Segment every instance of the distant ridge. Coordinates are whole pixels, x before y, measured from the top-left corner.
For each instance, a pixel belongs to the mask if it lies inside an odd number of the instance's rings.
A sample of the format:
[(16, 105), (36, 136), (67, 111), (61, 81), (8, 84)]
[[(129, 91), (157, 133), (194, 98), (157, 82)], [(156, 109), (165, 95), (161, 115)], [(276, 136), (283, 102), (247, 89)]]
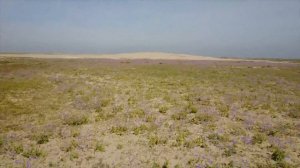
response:
[(69, 59), (76, 58), (92, 58), (113, 59), (146, 59), (161, 60), (159, 59), (166, 60), (239, 60), (237, 59), (216, 58), (212, 57), (183, 54), (166, 53), (158, 52), (137, 52), (135, 53), (131, 53), (111, 54), (69, 54), (49, 53), (0, 53), (1, 58), (2, 57), (21, 57), (42, 58), (67, 58), (65, 59), (71, 58)]

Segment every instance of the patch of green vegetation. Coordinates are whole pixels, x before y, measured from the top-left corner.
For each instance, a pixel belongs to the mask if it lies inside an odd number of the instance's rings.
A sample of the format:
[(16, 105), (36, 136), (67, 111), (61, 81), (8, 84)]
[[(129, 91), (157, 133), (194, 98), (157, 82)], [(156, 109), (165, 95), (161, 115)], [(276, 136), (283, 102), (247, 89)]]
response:
[(116, 135), (120, 135), (120, 136), (125, 134), (127, 132), (128, 128), (123, 126), (118, 126), (114, 127), (114, 125), (110, 130), (110, 132), (116, 134)]
[(152, 135), (148, 137), (149, 141), (149, 146), (152, 147), (156, 145), (165, 144), (167, 143), (167, 139), (165, 138), (160, 137), (156, 135)]
[(192, 133), (187, 130), (183, 130), (183, 131), (178, 132), (176, 139), (176, 143), (175, 146), (180, 146), (184, 144), (185, 144), (186, 140), (186, 138)]
[(216, 133), (212, 133), (214, 134), (210, 134), (208, 137), (209, 141), (214, 144), (215, 144), (215, 145), (220, 143), (221, 142), (227, 141), (227, 139), (223, 136)]
[(271, 160), (278, 161), (282, 161), (285, 157), (285, 151), (282, 150), (278, 148), (276, 148), (274, 152), (273, 151), (271, 158), (273, 159)]
[(186, 110), (190, 113), (197, 113), (198, 109), (191, 103), (188, 103), (190, 104), (186, 107)]
[(175, 120), (185, 120), (187, 116), (187, 113), (185, 112), (178, 112), (180, 113), (176, 113), (171, 116), (172, 119)]
[(104, 152), (105, 152), (105, 145), (101, 142), (97, 142), (95, 149), (95, 151)]
[(214, 121), (214, 117), (212, 115), (204, 113), (200, 113), (198, 114), (191, 119), (190, 122), (194, 124), (200, 124), (204, 122), (212, 122)]
[(66, 114), (63, 119), (64, 119), (65, 124), (73, 126), (79, 126), (77, 125), (87, 124), (88, 122), (88, 118), (87, 114), (86, 114), (83, 112), (72, 112), (70, 113), (66, 113)]
[(100, 114), (99, 112), (95, 118), (95, 120), (96, 122), (108, 120), (114, 117), (115, 115), (111, 113), (108, 113), (108, 114), (104, 112), (100, 112)]
[(105, 99), (101, 100), (101, 107), (107, 107), (111, 101), (110, 99)]
[(4, 142), (3, 138), (1, 136), (0, 138), (0, 148), (3, 146)]
[(266, 140), (266, 135), (262, 133), (256, 133), (253, 137), (252, 139), (252, 143), (255, 144), (260, 144)]
[(222, 103), (221, 104), (217, 104), (219, 105), (217, 106), (221, 116), (224, 117), (229, 117), (229, 108), (230, 110), (229, 105)]
[(77, 152), (73, 151), (71, 152), (70, 153), (70, 160), (73, 161), (74, 159), (78, 159), (79, 158), (79, 154)]
[(167, 112), (169, 108), (166, 106), (160, 106), (159, 108), (159, 112), (163, 114), (167, 113)]
[(226, 149), (225, 150), (223, 154), (224, 156), (229, 157), (237, 153), (236, 149), (234, 148), (236, 147), (230, 147)]
[(73, 140), (65, 146), (64, 145), (61, 149), (66, 152), (68, 152), (72, 151), (78, 147), (79, 146), (77, 142), (78, 141)]
[(151, 122), (155, 121), (156, 117), (153, 115), (147, 115), (145, 119), (146, 122)]
[(17, 154), (19, 154), (23, 153), (24, 149), (23, 145), (21, 144), (12, 144), (13, 151)]
[(49, 135), (46, 134), (42, 134), (36, 137), (37, 144), (43, 144), (49, 142)]
[(140, 118), (145, 116), (145, 114), (144, 110), (140, 109), (136, 109), (134, 110), (129, 113), (129, 117), (132, 118)]
[(149, 130), (149, 128), (144, 124), (141, 125), (137, 127), (133, 128), (133, 133), (136, 135), (142, 134)]
[(202, 137), (198, 137), (190, 141), (185, 142), (184, 146), (188, 148), (200, 147), (203, 148), (207, 147), (206, 142), (205, 144), (205, 139)]
[(29, 158), (33, 158), (40, 157), (44, 155), (43, 151), (42, 151), (39, 149), (35, 147), (31, 147), (29, 150), (25, 150), (22, 154), (23, 156)]

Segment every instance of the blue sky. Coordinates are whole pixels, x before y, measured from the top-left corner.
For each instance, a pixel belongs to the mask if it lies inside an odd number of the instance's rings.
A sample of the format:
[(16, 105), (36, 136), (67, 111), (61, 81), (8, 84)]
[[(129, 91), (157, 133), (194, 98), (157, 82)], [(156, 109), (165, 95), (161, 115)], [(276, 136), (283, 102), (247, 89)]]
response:
[(0, 0), (0, 52), (43, 52), (76, 53), (114, 53), (131, 52), (152, 51), (182, 53), (213, 56), (260, 57), (289, 58), (300, 58), (300, 0), (201, 0), (105, 0), (101, 1), (91, 0), (53, 0), (49, 1), (35, 0)]

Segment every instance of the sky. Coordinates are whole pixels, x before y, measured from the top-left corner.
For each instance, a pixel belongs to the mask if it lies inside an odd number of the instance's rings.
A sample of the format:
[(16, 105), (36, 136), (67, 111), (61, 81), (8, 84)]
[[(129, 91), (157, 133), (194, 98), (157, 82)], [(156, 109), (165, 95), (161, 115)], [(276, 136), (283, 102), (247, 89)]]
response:
[(62, 53), (97, 53), (101, 54), (110, 53), (145, 52), (162, 52), (191, 54), (207, 56), (228, 57), (247, 57), (300, 58), (300, 0), (190, 0), (62, 0), (0, 0), (0, 52), (39, 52)]

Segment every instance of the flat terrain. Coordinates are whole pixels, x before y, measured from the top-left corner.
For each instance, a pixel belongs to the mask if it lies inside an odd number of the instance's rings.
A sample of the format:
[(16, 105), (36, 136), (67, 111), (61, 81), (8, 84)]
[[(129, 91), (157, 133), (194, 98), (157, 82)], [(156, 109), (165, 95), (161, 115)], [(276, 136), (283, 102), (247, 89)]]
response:
[(89, 57), (68, 56), (75, 59), (63, 59), (58, 57), (40, 56), (36, 54), (35, 58), (24, 58), (31, 56), (17, 54), (11, 55), (7, 54), (0, 57), (0, 167), (158, 167), (300, 167), (300, 63), (236, 60), (226, 60), (203, 57), (196, 59), (181, 55), (171, 57), (149, 56), (138, 57), (138, 53), (133, 56), (124, 54), (117, 59)]

